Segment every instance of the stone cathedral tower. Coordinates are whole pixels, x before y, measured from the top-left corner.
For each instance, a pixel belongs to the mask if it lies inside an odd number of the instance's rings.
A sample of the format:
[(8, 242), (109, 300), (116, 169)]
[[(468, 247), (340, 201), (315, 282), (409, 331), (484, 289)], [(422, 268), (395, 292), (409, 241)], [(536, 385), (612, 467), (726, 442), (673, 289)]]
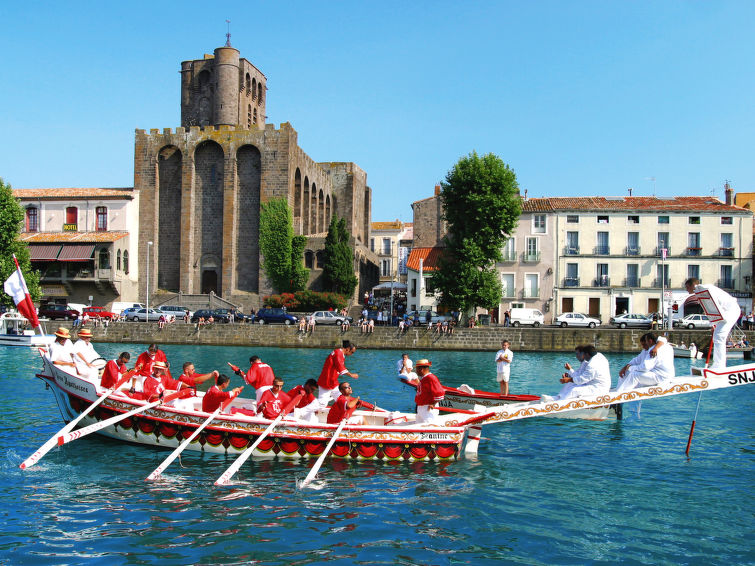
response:
[[(201, 59), (181, 63), (181, 128), (169, 129), (136, 130), (134, 187), (140, 192), (139, 227), (140, 273), (146, 272), (148, 242), (152, 242), (149, 253), (150, 294), (158, 290), (194, 294), (211, 292), (243, 306), (258, 304), (259, 296), (273, 291), (260, 267), (259, 234), (259, 212), (261, 203), (273, 198), (286, 198), (293, 212), (295, 233), (308, 236), (307, 267), (311, 267), (310, 288), (317, 289), (321, 272), (317, 258), (333, 214), (345, 218), (353, 239), (355, 271), (361, 281), (357, 293), (362, 293), (378, 280), (377, 258), (368, 249), (372, 190), (366, 185), (366, 173), (352, 162), (314, 162), (297, 144), (297, 132), (286, 122), (277, 129), (266, 122), (267, 78), (252, 63), (241, 57), (239, 51), (228, 44)], [(145, 294), (147, 281), (140, 281), (141, 295)]]

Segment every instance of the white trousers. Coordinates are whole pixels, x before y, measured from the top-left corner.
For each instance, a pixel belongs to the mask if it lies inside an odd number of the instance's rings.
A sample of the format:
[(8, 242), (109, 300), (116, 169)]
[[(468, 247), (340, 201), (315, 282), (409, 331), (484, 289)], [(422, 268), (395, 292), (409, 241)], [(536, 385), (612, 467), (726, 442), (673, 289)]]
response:
[(439, 415), (439, 411), (437, 409), (433, 409), (431, 405), (418, 405), (417, 408), (417, 417), (416, 424), (434, 424), (437, 419)]
[(722, 369), (726, 367), (726, 342), (729, 334), (736, 321), (737, 320), (723, 320), (716, 325), (713, 335), (713, 360), (711, 364), (711, 369)]
[(341, 394), (339, 389), (337, 385), (334, 389), (327, 389), (320, 387), (318, 391), (318, 401), (321, 407), (323, 408), (327, 407), (331, 399), (334, 401), (338, 399)]
[(620, 379), (616, 389), (616, 393), (619, 393), (640, 387), (644, 387), (656, 385), (662, 381), (656, 373), (652, 372), (643, 372), (634, 370), (630, 370), (623, 379)]

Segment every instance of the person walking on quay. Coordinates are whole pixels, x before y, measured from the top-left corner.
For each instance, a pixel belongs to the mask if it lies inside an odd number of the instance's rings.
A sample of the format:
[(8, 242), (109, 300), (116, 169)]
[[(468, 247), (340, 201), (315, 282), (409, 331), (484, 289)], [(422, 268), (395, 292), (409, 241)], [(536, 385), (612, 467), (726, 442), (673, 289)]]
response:
[(500, 395), (509, 395), (510, 366), (513, 360), (513, 354), (510, 349), (510, 342), (507, 340), (503, 340), (501, 344), (502, 348), (497, 352), (495, 360), (497, 365), (497, 378), (500, 388)]

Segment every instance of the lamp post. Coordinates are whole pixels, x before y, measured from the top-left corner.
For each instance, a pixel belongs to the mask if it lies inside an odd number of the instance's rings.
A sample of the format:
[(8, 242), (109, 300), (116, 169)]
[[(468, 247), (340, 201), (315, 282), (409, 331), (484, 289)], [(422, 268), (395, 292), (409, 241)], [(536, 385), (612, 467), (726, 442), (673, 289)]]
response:
[(150, 254), (150, 249), (153, 243), (152, 241), (147, 241), (146, 266), (146, 310), (147, 308), (146, 317), (146, 322), (149, 322), (149, 296), (150, 292), (149, 283)]

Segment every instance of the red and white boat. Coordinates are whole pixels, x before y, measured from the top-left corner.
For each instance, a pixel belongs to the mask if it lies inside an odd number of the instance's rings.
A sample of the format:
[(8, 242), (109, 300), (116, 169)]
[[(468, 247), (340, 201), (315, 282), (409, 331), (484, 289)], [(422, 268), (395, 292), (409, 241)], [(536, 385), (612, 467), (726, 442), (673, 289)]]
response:
[[(441, 416), (439, 425), (417, 425), (415, 414), (376, 410), (356, 410), (353, 416), (361, 416), (364, 424), (345, 424), (328, 455), (345, 459), (394, 460), (452, 460), (458, 458), (464, 448), (467, 453), (476, 451), (480, 436), (480, 426), (471, 426), (493, 413), (471, 415), (455, 413)], [(178, 407), (160, 405), (97, 431), (101, 435), (134, 443), (175, 449), (211, 416), (201, 410), (203, 392), (198, 392), (196, 397), (181, 400)], [(283, 419), (255, 449), (251, 455), (260, 457), (307, 458), (321, 456), (339, 425), (325, 423), (327, 411), (321, 411), (315, 424), (289, 417)], [(270, 419), (238, 413), (232, 414), (221, 413), (188, 445), (187, 449), (221, 454), (238, 455), (255, 442), (271, 424)], [(65, 422), (71, 422), (105, 392), (98, 383), (63, 371), (43, 357), (44, 369), (38, 376), (51, 387)], [(135, 400), (124, 394), (114, 393), (82, 420), (80, 426), (91, 425), (147, 405), (145, 401)], [(253, 399), (235, 398), (226, 410), (254, 405)]]

